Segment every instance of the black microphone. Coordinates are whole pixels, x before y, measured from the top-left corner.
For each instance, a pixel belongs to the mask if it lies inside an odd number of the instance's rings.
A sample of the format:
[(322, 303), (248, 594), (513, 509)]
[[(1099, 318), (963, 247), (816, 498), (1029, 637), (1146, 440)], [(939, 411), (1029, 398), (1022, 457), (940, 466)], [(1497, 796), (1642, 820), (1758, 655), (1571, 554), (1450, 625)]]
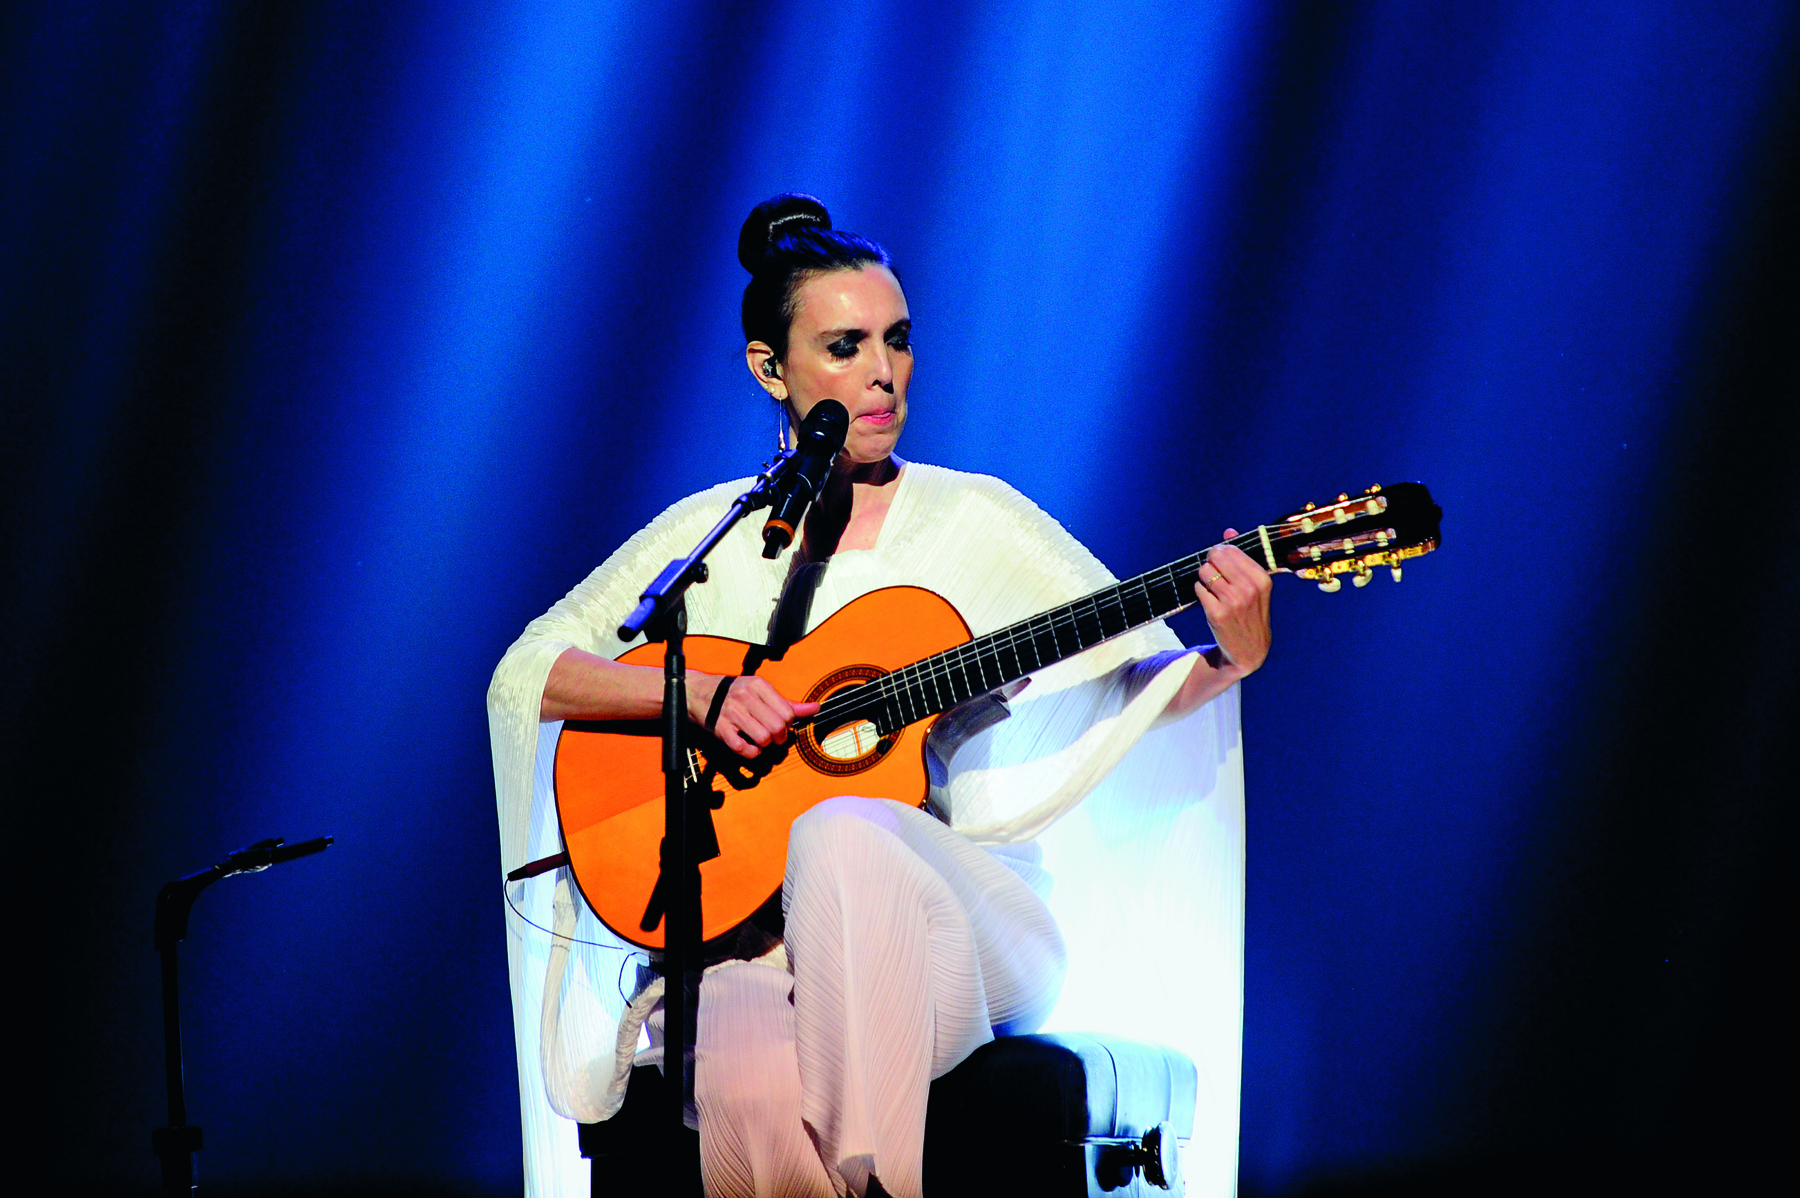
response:
[(765, 558), (772, 559), (791, 544), (798, 524), (823, 483), (834, 458), (843, 445), (850, 420), (845, 406), (834, 399), (823, 399), (813, 407), (800, 427), (795, 447), (780, 469), (777, 485), (777, 495), (763, 532)]

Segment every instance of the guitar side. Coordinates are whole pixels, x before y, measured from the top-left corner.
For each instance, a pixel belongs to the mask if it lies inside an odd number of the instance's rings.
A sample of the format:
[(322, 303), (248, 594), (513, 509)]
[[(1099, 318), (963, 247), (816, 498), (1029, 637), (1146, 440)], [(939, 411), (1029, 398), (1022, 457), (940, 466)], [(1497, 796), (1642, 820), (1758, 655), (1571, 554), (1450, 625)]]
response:
[[(791, 745), (762, 776), (722, 749), (717, 763), (699, 755), (718, 805), (712, 814), (721, 856), (702, 864), (702, 936), (708, 940), (732, 930), (780, 889), (785, 871), (788, 833), (794, 819), (826, 798), (849, 794), (923, 804), (928, 792), (923, 743), (936, 715), (905, 726), (882, 752), (850, 764), (822, 762), (818, 753), (802, 754)], [(639, 927), (659, 875), (664, 794), (657, 720), (566, 724), (556, 749), (555, 776), (559, 822), (577, 885), (602, 923), (626, 941), (647, 948), (663, 947), (663, 924), (648, 932)], [(811, 698), (905, 666), (970, 640), (968, 628), (949, 601), (919, 587), (891, 587), (860, 596), (790, 647), (780, 661), (765, 661), (754, 671), (790, 699)], [(690, 634), (683, 643), (689, 668), (711, 674), (741, 674), (753, 646), (731, 639)], [(661, 667), (664, 646), (646, 643), (619, 657), (626, 664)]]

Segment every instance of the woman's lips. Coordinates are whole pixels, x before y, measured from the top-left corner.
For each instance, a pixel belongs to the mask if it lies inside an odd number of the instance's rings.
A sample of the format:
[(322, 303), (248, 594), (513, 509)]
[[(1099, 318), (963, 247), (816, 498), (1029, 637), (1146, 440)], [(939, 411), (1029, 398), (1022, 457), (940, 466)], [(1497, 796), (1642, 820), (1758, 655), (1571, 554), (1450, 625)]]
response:
[(895, 413), (891, 410), (865, 413), (857, 418), (879, 425), (885, 426), (893, 422)]

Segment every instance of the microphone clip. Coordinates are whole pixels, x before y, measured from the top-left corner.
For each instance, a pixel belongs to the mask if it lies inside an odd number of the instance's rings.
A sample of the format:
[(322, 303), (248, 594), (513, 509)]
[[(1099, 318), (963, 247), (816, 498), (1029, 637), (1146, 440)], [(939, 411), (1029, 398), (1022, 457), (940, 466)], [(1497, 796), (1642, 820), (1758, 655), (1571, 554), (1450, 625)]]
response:
[(802, 518), (822, 487), (835, 457), (842, 447), (849, 427), (848, 412), (844, 405), (834, 399), (823, 399), (814, 405), (801, 425), (794, 446), (776, 464), (769, 474), (774, 486), (773, 508), (763, 529), (764, 559), (773, 559), (792, 544)]

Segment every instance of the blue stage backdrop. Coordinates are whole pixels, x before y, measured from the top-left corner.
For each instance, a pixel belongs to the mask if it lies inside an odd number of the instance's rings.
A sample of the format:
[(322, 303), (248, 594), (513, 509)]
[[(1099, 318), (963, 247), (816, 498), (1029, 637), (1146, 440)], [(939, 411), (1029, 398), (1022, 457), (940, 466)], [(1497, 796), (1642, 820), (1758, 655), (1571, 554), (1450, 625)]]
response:
[(500, 1194), (518, 1189), (519, 1138), (483, 688), (516, 632), (667, 503), (764, 460), (774, 421), (742, 365), (735, 234), (753, 202), (801, 189), (892, 250), (917, 322), (918, 372), (905, 454), (1010, 480), (1125, 575), (1340, 490), (1419, 477), (1445, 505), (1445, 547), (1392, 584), (1327, 596), (1291, 579), (1278, 585), (1276, 655), (1245, 691), (1250, 841), (1242, 1189), (1260, 1195), (1398, 1179), (1695, 1158), (1721, 1168), (1755, 1156), (1761, 1126), (1735, 1071), (1774, 1035), (1757, 930), (1773, 887), (1777, 735), (1794, 710), (1794, 578), (1781, 526), (1792, 503), (1794, 10), (1787, 4), (820, 3), (209, 3), (36, 5), (12, 14), (2, 53), (6, 514), (4, 779), (27, 884), (12, 913), (16, 984), (38, 1002), (11, 1030), (37, 1053), (15, 1087), (48, 1127), (26, 1136), (48, 1192), (151, 1192), (150, 1128), (163, 1121), (151, 899), (158, 885), (262, 836), (339, 838), (327, 855), (220, 885), (199, 901), (184, 959), (191, 1117), (207, 1129), (202, 1175), (220, 1192), (349, 1185)]

